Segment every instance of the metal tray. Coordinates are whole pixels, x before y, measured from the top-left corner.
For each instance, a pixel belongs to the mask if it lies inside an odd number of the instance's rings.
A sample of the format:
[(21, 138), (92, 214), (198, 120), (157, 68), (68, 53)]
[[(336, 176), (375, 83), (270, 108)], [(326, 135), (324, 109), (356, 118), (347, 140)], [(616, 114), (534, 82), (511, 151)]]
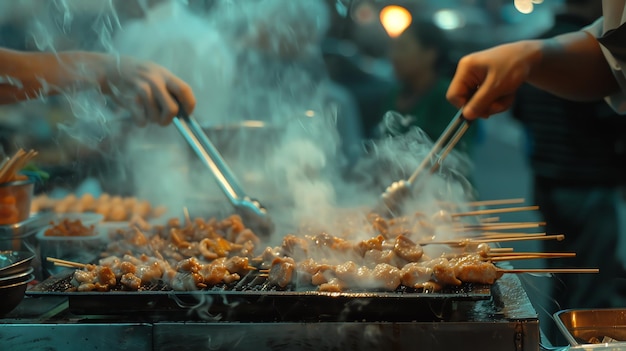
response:
[(382, 320), (401, 321), (422, 321), (427, 322), (445, 320), (453, 313), (463, 309), (463, 303), (491, 299), (491, 286), (468, 284), (434, 293), (421, 293), (401, 288), (393, 292), (359, 292), (353, 291), (337, 293), (322, 292), (309, 290), (278, 290), (263, 283), (258, 283), (259, 278), (250, 274), (234, 285), (221, 285), (208, 290), (183, 292), (164, 290), (89, 292), (66, 292), (59, 290), (59, 286), (67, 286), (72, 271), (66, 271), (42, 282), (28, 291), (27, 295), (35, 297), (63, 296), (68, 298), (70, 312), (80, 315), (125, 315), (130, 313), (171, 318), (183, 317), (187, 319), (194, 316), (204, 319), (208, 316), (219, 316), (219, 320), (254, 322), (283, 321), (374, 321)]
[(11, 240), (25, 238), (35, 234), (40, 229), (49, 224), (53, 217), (53, 213), (37, 213), (39, 214), (32, 215), (27, 219), (18, 223), (10, 225), (0, 225), (0, 240)]
[[(626, 309), (570, 309), (561, 311), (554, 313), (554, 318), (559, 329), (571, 345), (577, 345), (590, 344), (589, 339), (596, 337), (601, 340), (605, 336), (621, 341), (626, 341)], [(621, 342), (617, 343), (608, 343), (607, 346), (618, 346), (625, 347), (626, 343)]]

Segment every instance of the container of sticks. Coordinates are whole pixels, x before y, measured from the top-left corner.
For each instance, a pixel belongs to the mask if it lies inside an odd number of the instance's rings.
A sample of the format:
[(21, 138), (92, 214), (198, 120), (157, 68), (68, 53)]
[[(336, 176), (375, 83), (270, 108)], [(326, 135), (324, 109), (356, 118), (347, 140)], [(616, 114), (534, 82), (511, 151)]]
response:
[(2, 163), (0, 169), (0, 225), (10, 225), (22, 222), (29, 218), (30, 214), (30, 208), (34, 193), (34, 181), (26, 176), (19, 173), (30, 160), (38, 154), (33, 150), (26, 152), (21, 149), (12, 157), (5, 159)]

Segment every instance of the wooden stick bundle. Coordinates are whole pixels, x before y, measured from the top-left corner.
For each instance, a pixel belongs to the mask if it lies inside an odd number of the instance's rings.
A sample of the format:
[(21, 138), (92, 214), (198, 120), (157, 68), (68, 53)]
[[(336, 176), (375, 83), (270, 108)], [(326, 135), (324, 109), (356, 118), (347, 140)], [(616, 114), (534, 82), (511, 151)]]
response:
[(18, 172), (24, 168), (30, 160), (37, 156), (37, 151), (31, 150), (26, 153), (23, 149), (19, 149), (11, 158), (2, 163), (2, 167), (0, 169), (0, 183), (4, 183), (14, 181), (20, 179)]

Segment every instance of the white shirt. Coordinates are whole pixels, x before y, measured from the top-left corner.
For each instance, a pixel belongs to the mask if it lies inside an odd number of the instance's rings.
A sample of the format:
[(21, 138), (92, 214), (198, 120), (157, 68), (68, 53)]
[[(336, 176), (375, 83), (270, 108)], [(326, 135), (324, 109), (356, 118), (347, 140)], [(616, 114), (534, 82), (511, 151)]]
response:
[[(626, 21), (626, 0), (603, 0), (603, 17), (599, 19), (593, 24), (584, 29), (597, 38), (602, 36), (607, 32), (618, 27)], [(620, 60), (614, 57), (608, 49), (600, 44), (602, 51), (610, 66), (617, 81), (621, 88), (621, 91), (605, 98), (606, 100), (615, 111), (621, 114), (626, 114), (626, 62)]]

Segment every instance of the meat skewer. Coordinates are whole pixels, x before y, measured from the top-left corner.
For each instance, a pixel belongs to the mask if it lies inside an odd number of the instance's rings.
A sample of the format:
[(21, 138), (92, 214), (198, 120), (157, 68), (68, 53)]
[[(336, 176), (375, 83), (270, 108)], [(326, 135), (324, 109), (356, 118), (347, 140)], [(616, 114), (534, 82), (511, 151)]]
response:
[(69, 261), (50, 257), (45, 258), (48, 262), (52, 262), (56, 265), (61, 265), (76, 268), (83, 268), (87, 265), (86, 264)]
[(538, 210), (540, 206), (525, 206), (523, 207), (514, 207), (506, 208), (488, 209), (471, 211), (467, 212), (453, 213), (450, 215), (453, 217), (458, 217), (477, 216), (489, 214), (495, 214), (515, 212), (531, 211)]
[(468, 202), (467, 205), (468, 206), (474, 207), (485, 206), (508, 205), (513, 204), (520, 204), (525, 202), (525, 198), (513, 198), (511, 199), (487, 200)]
[(497, 256), (488, 256), (483, 259), (493, 262), (508, 261), (516, 260), (539, 259), (562, 258), (573, 257), (570, 255), (565, 254), (563, 255), (519, 255)]
[(436, 241), (429, 241), (417, 243), (422, 246), (429, 245), (440, 245), (461, 246), (465, 246), (473, 244), (489, 243), (506, 242), (517, 241), (540, 240), (553, 240), (562, 241), (565, 237), (562, 233), (557, 235), (545, 235), (525, 237), (496, 238), (478, 239), (464, 239), (458, 240)]

